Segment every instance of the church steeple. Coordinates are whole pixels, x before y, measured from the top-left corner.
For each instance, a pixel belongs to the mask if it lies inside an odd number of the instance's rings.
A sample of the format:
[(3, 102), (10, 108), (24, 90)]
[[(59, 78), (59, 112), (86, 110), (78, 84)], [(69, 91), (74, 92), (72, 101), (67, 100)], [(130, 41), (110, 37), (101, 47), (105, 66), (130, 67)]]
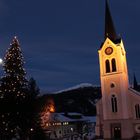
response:
[(108, 2), (108, 0), (106, 0), (106, 4), (105, 15), (105, 39), (108, 37), (110, 40), (115, 41), (118, 39), (115, 29), (112, 18), (109, 7)]
[(133, 84), (133, 87), (136, 91), (138, 87), (138, 85), (137, 80), (134, 72)]

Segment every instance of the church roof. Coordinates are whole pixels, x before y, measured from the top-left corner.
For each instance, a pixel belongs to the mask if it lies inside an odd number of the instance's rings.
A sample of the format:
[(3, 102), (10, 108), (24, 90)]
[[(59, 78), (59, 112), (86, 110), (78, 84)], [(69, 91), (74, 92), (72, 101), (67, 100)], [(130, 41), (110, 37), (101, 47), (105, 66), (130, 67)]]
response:
[(109, 39), (115, 43), (116, 43), (116, 40), (118, 43), (117, 39), (118, 41), (118, 37), (116, 33), (112, 18), (109, 7), (108, 0), (106, 0), (106, 4), (105, 15), (105, 40), (108, 36)]
[(140, 96), (140, 92), (135, 90), (136, 89), (130, 88), (128, 88), (129, 92), (130, 90), (132, 94), (136, 94), (136, 95)]

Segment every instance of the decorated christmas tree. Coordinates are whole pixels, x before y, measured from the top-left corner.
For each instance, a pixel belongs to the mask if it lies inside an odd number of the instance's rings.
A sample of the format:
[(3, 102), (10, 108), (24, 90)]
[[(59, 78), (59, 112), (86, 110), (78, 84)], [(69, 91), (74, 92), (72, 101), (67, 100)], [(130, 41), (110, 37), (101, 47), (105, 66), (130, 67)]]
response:
[(16, 37), (15, 36), (10, 46), (9, 50), (8, 50), (4, 59), (4, 63), (3, 68), (4, 66), (5, 75), (2, 79), (2, 89), (5, 90), (1, 92), (3, 92), (5, 97), (7, 96), (11, 98), (11, 96), (16, 99), (16, 104), (17, 104), (21, 103), (22, 99), (23, 101), (25, 97), (26, 99), (25, 91), (27, 88), (27, 81), (25, 77), (25, 71), (23, 67), (24, 63), (22, 54), (20, 46), (18, 41)]
[(26, 76), (25, 78), (26, 73), (23, 67), (24, 63), (22, 54), (21, 50), (20, 45), (16, 37), (15, 36), (11, 44), (10, 43), (10, 47), (6, 53), (4, 60), (3, 66), (4, 70), (4, 75), (1, 79), (0, 90), (0, 136), (5, 137), (3, 138), (9, 139), (6, 137), (20, 137), (21, 133), (25, 133), (24, 132), (27, 128), (27, 121), (28, 121), (26, 117), (28, 116), (26, 113), (28, 109), (27, 107), (28, 97), (29, 99), (27, 92), (27, 83)]

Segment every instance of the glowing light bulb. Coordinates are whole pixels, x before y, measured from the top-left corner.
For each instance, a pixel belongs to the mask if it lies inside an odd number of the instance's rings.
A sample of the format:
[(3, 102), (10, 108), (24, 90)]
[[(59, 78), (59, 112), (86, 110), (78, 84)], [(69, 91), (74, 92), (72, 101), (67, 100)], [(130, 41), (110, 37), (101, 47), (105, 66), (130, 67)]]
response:
[(4, 63), (3, 62), (3, 61), (0, 57), (0, 64)]

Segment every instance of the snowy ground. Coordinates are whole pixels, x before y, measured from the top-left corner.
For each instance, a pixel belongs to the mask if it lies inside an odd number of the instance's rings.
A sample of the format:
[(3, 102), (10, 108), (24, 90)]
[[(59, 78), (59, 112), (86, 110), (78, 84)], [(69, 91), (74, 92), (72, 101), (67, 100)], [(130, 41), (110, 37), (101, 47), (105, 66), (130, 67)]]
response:
[(79, 136), (77, 135), (67, 138), (63, 138), (63, 140), (93, 140), (95, 138), (95, 134), (93, 133), (87, 133), (89, 134), (85, 134), (81, 137), (79, 133)]

